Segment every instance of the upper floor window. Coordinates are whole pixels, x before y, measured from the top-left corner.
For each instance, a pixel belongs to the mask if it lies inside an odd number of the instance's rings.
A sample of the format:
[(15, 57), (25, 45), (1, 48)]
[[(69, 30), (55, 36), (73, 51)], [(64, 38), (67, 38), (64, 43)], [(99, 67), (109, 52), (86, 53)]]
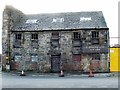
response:
[(23, 35), (20, 34), (16, 34), (15, 37), (17, 40), (21, 40), (21, 36)]
[(73, 35), (74, 33), (74, 37), (72, 38), (76, 39), (80, 39), (81, 37), (81, 36), (80, 32), (74, 32)]
[(73, 40), (72, 42), (74, 47), (79, 46), (83, 45), (82, 44), (79, 40)]
[(52, 32), (51, 41), (51, 46), (55, 48), (58, 47), (59, 47), (59, 32)]
[(73, 60), (76, 61), (81, 61), (81, 54), (73, 54)]
[(99, 38), (99, 32), (97, 31), (92, 31), (92, 38)]
[(38, 46), (38, 34), (36, 33), (32, 34), (31, 35), (31, 46), (35, 48), (39, 47)]
[(92, 44), (99, 44), (99, 32), (97, 31), (92, 31)]
[(21, 33), (17, 33), (15, 34), (14, 47), (16, 48), (20, 48), (22, 45), (22, 34)]
[(32, 34), (32, 38), (30, 39), (34, 40), (37, 40), (38, 38), (38, 34), (34, 33), (36, 34)]
[(60, 42), (56, 40), (52, 40), (51, 42), (51, 46), (55, 48), (60, 46), (59, 43)]
[(52, 35), (52, 39), (59, 39), (59, 32), (53, 32)]

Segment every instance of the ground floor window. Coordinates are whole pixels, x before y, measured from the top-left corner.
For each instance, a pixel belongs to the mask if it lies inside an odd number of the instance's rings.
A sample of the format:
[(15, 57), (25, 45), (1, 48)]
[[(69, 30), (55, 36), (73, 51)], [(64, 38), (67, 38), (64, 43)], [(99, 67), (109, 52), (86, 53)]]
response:
[(81, 61), (81, 55), (79, 54), (74, 54), (73, 57), (73, 61)]
[(33, 62), (37, 62), (38, 60), (38, 55), (31, 55), (31, 61)]
[(22, 60), (22, 56), (20, 55), (15, 55), (15, 61), (18, 62)]
[(100, 54), (92, 54), (92, 59), (95, 60), (100, 60)]
[(22, 44), (22, 33), (16, 33), (15, 35), (14, 44), (15, 49), (16, 48), (20, 48)]

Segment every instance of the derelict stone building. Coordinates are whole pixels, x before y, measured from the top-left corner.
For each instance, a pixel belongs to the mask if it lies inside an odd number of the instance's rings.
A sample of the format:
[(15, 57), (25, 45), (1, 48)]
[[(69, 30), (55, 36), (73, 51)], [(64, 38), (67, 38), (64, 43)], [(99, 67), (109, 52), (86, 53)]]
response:
[(101, 11), (91, 12), (76, 12), (60, 13), (44, 14), (40, 14), (26, 15), (24, 14), (20, 11), (12, 7), (6, 6), (3, 13), (3, 26), (2, 47), (2, 52), (3, 68), (5, 68), (6, 63), (11, 65), (11, 70), (31, 70), (43, 72), (57, 72), (59, 71), (61, 66), (66, 71), (80, 71), (89, 72), (89, 67), (91, 61), (95, 72), (107, 72), (109, 69), (109, 29), (106, 24), (105, 20)]

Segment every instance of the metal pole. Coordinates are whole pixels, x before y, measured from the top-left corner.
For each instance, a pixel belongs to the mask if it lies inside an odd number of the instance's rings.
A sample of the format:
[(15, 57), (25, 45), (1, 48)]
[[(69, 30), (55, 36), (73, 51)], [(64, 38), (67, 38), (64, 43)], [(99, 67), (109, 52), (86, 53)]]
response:
[(8, 40), (7, 45), (7, 50), (8, 56), (5, 58), (9, 58), (7, 59), (7, 63), (5, 63), (9, 66), (7, 66), (7, 70), (10, 70), (10, 28), (11, 24), (10, 26), (11, 18), (11, 12), (9, 12), (8, 17), (8, 33), (7, 42)]

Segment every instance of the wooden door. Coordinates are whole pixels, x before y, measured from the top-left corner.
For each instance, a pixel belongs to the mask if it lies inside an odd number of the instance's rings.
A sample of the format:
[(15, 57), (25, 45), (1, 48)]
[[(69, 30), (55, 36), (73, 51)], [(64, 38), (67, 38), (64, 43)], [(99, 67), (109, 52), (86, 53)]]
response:
[(74, 65), (74, 69), (75, 71), (79, 71), (82, 70), (81, 65), (81, 55), (73, 55)]
[(51, 58), (51, 68), (52, 72), (59, 72), (60, 70), (60, 55), (52, 55)]

